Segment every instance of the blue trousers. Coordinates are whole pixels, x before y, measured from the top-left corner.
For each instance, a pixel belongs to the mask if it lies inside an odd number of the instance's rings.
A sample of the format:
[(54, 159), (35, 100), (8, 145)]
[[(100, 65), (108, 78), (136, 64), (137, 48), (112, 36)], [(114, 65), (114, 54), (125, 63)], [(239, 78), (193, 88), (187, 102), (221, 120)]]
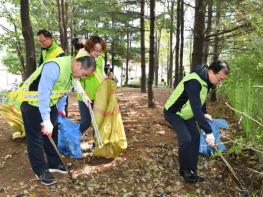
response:
[[(41, 174), (45, 170), (52, 168), (56, 168), (61, 162), (55, 150), (49, 140), (47, 136), (43, 135), (41, 132), (42, 126), (41, 128), (42, 119), (41, 115), (39, 111), (39, 108), (28, 104), (26, 101), (21, 104), (21, 111), (23, 119), (25, 131), (26, 131), (26, 135), (27, 149), (30, 162), (31, 166), (33, 170), (36, 174)], [(58, 139), (58, 121), (57, 123), (58, 112), (55, 105), (51, 107), (50, 118), (52, 123), (54, 127), (52, 135), (53, 140), (57, 145)], [(47, 162), (46, 162), (44, 153), (46, 154)]]
[(196, 172), (197, 170), (197, 166), (199, 153), (200, 139), (200, 134), (198, 130), (196, 122), (194, 118), (189, 120), (185, 120), (183, 119), (178, 115), (174, 113), (164, 110), (164, 116), (166, 120), (170, 123), (177, 134), (179, 145), (179, 163), (180, 167), (179, 171), (182, 176), (183, 171), (186, 170), (192, 170)]

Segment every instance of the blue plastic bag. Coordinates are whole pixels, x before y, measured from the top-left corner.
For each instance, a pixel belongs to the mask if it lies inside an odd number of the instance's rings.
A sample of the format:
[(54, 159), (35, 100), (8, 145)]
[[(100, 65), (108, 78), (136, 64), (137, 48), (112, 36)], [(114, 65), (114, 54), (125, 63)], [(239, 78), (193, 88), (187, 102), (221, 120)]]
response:
[(60, 116), (58, 117), (58, 121), (60, 124), (60, 131), (58, 135), (58, 149), (63, 153), (74, 158), (81, 158), (82, 153), (80, 145), (81, 139), (81, 134), (79, 129), (80, 125), (64, 117)]
[[(225, 119), (213, 119), (213, 121), (209, 121), (209, 123), (212, 129), (213, 134), (215, 138), (215, 143), (217, 147), (220, 151), (225, 151), (226, 149), (226, 147), (222, 144), (220, 140), (220, 136), (219, 129), (222, 128), (229, 128), (229, 126)], [(199, 153), (203, 154), (207, 156), (214, 154), (215, 150), (207, 144), (206, 140), (205, 139), (205, 132), (202, 130), (201, 129), (200, 142)]]

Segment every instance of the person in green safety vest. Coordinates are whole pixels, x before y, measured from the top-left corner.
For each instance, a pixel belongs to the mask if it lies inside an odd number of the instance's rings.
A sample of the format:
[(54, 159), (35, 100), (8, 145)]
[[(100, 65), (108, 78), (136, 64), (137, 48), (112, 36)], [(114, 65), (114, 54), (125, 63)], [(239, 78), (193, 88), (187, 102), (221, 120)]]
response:
[[(78, 55), (77, 53), (76, 57), (87, 56), (91, 56), (95, 58), (96, 60), (96, 71), (91, 75), (87, 77), (80, 80), (81, 85), (89, 99), (93, 102), (95, 98), (95, 94), (97, 89), (100, 84), (107, 76), (104, 71), (104, 54), (102, 53), (105, 53), (107, 49), (106, 42), (101, 38), (97, 36), (91, 36), (86, 42), (84, 48), (79, 50)], [(78, 101), (80, 114), (81, 118), (80, 123), (80, 131), (83, 132), (89, 128), (91, 124), (91, 119), (88, 107), (87, 107), (80, 94), (77, 94)]]
[[(91, 56), (80, 57), (76, 59), (69, 56), (57, 58), (45, 62), (39, 67), (36, 70), (23, 84), (18, 91), (18, 98), (22, 103), (20, 107), (26, 133), (27, 146), (28, 154), (31, 166), (37, 178), (45, 185), (53, 185), (56, 181), (51, 172), (67, 173), (66, 168), (62, 163), (49, 140), (51, 136), (57, 145), (58, 139), (58, 121), (57, 123), (58, 114), (65, 116), (65, 106), (68, 92), (72, 89), (73, 81), (72, 83), (73, 78), (82, 78), (90, 75), (95, 71), (96, 65), (95, 59)], [(46, 163), (44, 152), (45, 152), (47, 161)]]
[(61, 57), (65, 56), (64, 50), (54, 41), (51, 32), (48, 31), (44, 29), (38, 31), (37, 36), (38, 41), (42, 48), (41, 47), (41, 52), (40, 56), (39, 65), (46, 61), (54, 58)]
[(197, 167), (200, 142), (200, 135), (198, 127), (205, 131), (206, 135), (206, 140), (209, 145), (213, 147), (215, 146), (215, 139), (208, 121), (212, 119), (211, 115), (207, 114), (205, 105), (205, 101), (209, 90), (214, 86), (214, 87), (227, 78), (229, 71), (229, 65), (220, 60), (212, 62), (209, 67), (202, 65), (194, 66), (191, 74), (183, 78), (183, 79), (177, 86), (164, 106), (164, 117), (173, 127), (177, 134), (179, 145), (179, 163), (180, 167), (179, 172), (185, 181), (192, 183), (202, 182), (204, 179), (197, 175)]

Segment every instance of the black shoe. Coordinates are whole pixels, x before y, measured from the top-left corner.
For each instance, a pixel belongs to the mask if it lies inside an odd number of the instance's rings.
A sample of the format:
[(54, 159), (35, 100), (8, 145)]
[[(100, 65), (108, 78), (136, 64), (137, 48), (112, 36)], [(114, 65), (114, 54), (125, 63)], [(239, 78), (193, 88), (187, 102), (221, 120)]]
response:
[(191, 183), (196, 183), (204, 181), (205, 180), (201, 177), (197, 176), (197, 175), (194, 171), (190, 170), (185, 170), (184, 172), (180, 173), (182, 177), (183, 177), (186, 182)]
[(36, 178), (41, 181), (41, 182), (43, 185), (47, 185), (47, 186), (55, 184), (57, 182), (56, 180), (48, 170), (43, 171), (42, 173), (38, 174), (36, 174)]
[(57, 168), (49, 168), (49, 172), (53, 173), (54, 172), (63, 173), (61, 174), (66, 174), (67, 173), (67, 169), (66, 168), (63, 164), (59, 164)]
[(197, 175), (198, 174), (194, 171), (197, 181), (198, 182), (203, 182), (204, 180), (204, 178)]

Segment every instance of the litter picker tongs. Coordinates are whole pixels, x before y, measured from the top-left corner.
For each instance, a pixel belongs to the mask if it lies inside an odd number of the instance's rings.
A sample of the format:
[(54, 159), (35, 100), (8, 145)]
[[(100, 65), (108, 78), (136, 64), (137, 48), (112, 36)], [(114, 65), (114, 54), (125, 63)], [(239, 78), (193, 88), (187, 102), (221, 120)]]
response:
[(103, 146), (102, 140), (99, 132), (95, 117), (93, 111), (93, 110), (90, 103), (88, 104), (85, 103), (89, 109), (90, 114), (93, 126), (95, 133), (94, 131), (98, 144), (100, 150)]

